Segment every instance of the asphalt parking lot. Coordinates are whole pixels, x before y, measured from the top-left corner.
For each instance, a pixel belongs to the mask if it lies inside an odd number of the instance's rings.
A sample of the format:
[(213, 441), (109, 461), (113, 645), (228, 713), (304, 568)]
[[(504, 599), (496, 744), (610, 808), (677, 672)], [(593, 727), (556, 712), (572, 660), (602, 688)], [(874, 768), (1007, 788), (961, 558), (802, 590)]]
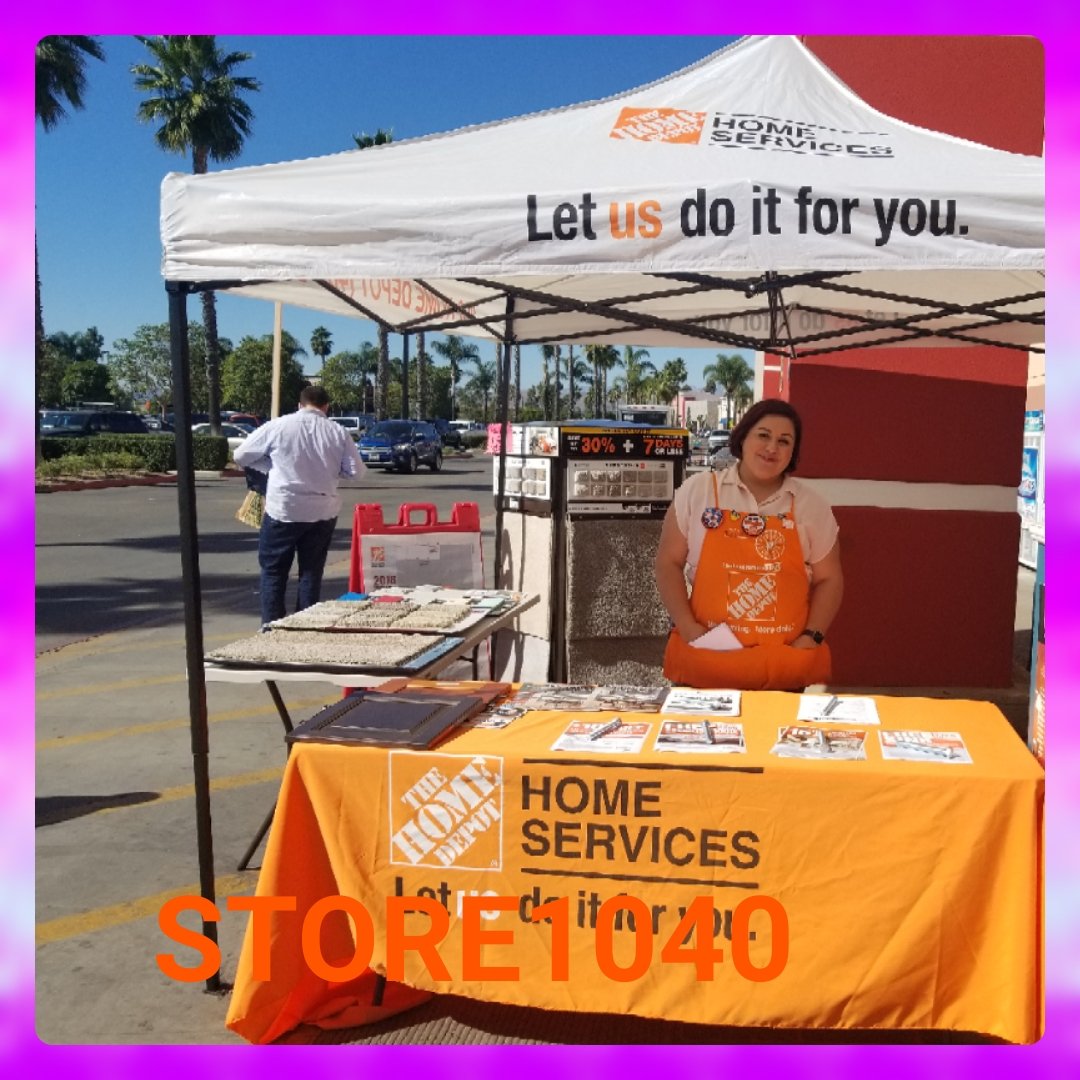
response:
[[(37, 1033), (47, 1044), (239, 1043), (224, 1027), (226, 1000), (162, 976), (153, 958), (167, 943), (157, 926), (157, 911), (168, 896), (199, 892), (175, 484), (37, 495), (36, 772)], [(270, 697), (257, 687), (212, 683), (206, 687), (210, 729), (213, 832), (219, 898), (253, 892), (257, 873), (234, 868), (274, 800), (284, 759), (281, 725)], [(205, 647), (250, 635), (258, 626), (256, 532), (233, 519), (246, 491), (242, 479), (199, 481), (197, 490)], [(379, 502), (394, 520), (402, 502), (433, 502), (444, 520), (455, 501), (478, 501), (490, 566), (494, 525), (489, 458), (447, 460), (443, 473), (407, 476), (375, 470), (343, 491), (345, 501), (326, 570), (324, 596), (347, 589), (352, 507), (359, 502)], [(281, 691), (294, 718), (309, 715), (338, 696), (327, 684), (289, 683)], [(226, 914), (219, 925), (224, 980), (234, 971), (244, 927), (242, 915)]]

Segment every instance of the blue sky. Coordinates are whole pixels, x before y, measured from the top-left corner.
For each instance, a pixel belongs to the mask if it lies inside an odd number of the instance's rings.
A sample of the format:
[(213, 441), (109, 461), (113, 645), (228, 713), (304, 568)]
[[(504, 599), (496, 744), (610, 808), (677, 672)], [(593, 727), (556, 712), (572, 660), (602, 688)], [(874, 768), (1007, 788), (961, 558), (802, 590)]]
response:
[[(647, 83), (697, 61), (735, 39), (730, 37), (509, 37), (299, 36), (221, 37), (220, 48), (253, 54), (237, 71), (260, 80), (262, 91), (247, 96), (256, 115), (242, 157), (221, 168), (311, 157), (353, 148), (352, 133), (389, 128), (401, 139), (602, 97)], [(106, 62), (88, 61), (85, 106), (46, 134), (38, 128), (36, 147), (36, 225), (46, 333), (77, 332), (96, 325), (110, 349), (114, 340), (130, 336), (140, 324), (167, 322), (166, 298), (160, 273), (159, 184), (168, 171), (191, 171), (191, 158), (163, 153), (154, 143), (154, 127), (136, 120), (139, 96), (129, 69), (150, 56), (133, 37), (100, 37)], [(310, 351), (311, 330), (323, 324), (331, 331), (335, 352), (376, 338), (373, 324), (286, 307), (283, 325)], [(219, 332), (233, 341), (272, 332), (273, 308), (269, 303), (218, 294)], [(685, 358), (692, 385), (700, 386), (702, 366), (716, 358), (714, 349), (651, 349), (656, 366), (678, 354)], [(538, 382), (540, 367), (538, 347), (523, 348), (523, 382)], [(493, 359), (494, 345), (480, 342), (481, 354)], [(304, 370), (317, 371), (318, 359), (309, 355)], [(197, 305), (188, 305), (191, 318), (199, 317)]]

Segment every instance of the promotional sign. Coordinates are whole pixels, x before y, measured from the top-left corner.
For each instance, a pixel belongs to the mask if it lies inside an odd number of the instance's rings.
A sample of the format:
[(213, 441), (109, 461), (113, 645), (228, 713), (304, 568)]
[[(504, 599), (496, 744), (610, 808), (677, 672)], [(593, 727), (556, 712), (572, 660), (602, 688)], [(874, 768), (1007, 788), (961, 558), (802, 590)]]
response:
[[(172, 173), (163, 182), (161, 216), (166, 280), (229, 283), (234, 291), (347, 315), (362, 311), (392, 328), (418, 326), (503, 340), (510, 296), (516, 340), (628, 343), (640, 346), (716, 343), (756, 348), (775, 337), (775, 296), (760, 279), (767, 270), (784, 275), (785, 325), (820, 348), (888, 340), (891, 345), (925, 344), (925, 331), (963, 329), (964, 338), (934, 338), (936, 346), (991, 340), (1029, 345), (1044, 340), (1043, 311), (1044, 173), (1042, 158), (1000, 151), (891, 118), (856, 97), (793, 36), (747, 37), (686, 70), (611, 98), (380, 147), (370, 155), (346, 154), (196, 175)], [(918, 323), (898, 334), (879, 325), (915, 315)], [(814, 271), (844, 274), (843, 290), (817, 280)], [(1002, 301), (983, 309), (976, 334), (968, 306)], [(713, 281), (683, 280), (686, 274), (718, 275)]]

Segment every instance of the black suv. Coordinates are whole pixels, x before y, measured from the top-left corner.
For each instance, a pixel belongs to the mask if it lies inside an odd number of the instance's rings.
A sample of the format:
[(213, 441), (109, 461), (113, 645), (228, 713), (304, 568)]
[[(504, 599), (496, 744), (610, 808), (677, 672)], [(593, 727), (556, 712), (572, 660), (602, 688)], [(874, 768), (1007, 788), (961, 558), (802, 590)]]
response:
[(66, 410), (44, 410), (41, 416), (40, 428), (42, 436), (80, 437), (102, 433), (121, 434), (144, 434), (148, 432), (147, 426), (139, 416), (130, 412), (106, 410), (100, 411), (80, 409)]
[(430, 423), (404, 420), (387, 420), (375, 424), (362, 435), (358, 444), (359, 453), (365, 464), (380, 467), (395, 467), (409, 473), (415, 472), (418, 465), (427, 465), (434, 472), (440, 471), (443, 461), (442, 444), (437, 431)]
[(434, 418), (424, 422), (434, 427), (438, 433), (444, 446), (452, 447), (459, 450), (462, 446), (463, 442), (460, 431), (450, 425), (449, 421), (442, 418)]

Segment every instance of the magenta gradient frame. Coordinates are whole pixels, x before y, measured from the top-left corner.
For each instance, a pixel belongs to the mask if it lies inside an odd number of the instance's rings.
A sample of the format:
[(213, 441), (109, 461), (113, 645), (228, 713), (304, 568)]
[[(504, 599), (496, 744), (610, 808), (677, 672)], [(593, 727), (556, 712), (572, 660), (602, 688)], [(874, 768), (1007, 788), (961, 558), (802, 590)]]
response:
[[(7, 725), (0, 768), (0, 989), (0, 1071), (63, 1070), (69, 1078), (137, 1072), (163, 1077), (229, 1065), (233, 1076), (262, 1076), (285, 1065), (313, 1076), (334, 1075), (348, 1053), (354, 1066), (496, 1076), (511, 1068), (658, 1074), (782, 1068), (787, 1076), (907, 1075), (984, 1075), (1001, 1067), (1025, 1076), (1066, 1077), (1080, 1071), (1080, 848), (1075, 839), (1080, 822), (1080, 729), (1068, 712), (1078, 701), (1080, 674), (1068, 659), (1080, 655), (1080, 619), (1073, 599), (1080, 590), (1080, 499), (1069, 495), (1080, 479), (1080, 304), (1080, 216), (1076, 207), (1080, 156), (1080, 73), (1077, 22), (1062, 3), (1039, 0), (1018, 5), (986, 0), (971, 11), (920, 0), (900, 6), (870, 5), (867, 13), (824, 16), (790, 0), (778, 0), (758, 11), (690, 0), (669, 0), (661, 5), (631, 0), (609, 6), (554, 0), (522, 7), (521, 14), (472, 12), (466, 4), (415, 0), (406, 5), (376, 5), (372, 15), (356, 4), (303, 5), (263, 0), (251, 15), (202, 0), (152, 8), (125, 0), (39, 1), (8, 13), (0, 43), (0, 353), (6, 363), (7, 391), (0, 401), (0, 541), (8, 570), (0, 635), (0, 672)], [(1048, 512), (1054, 523), (1048, 559), (1055, 572), (1048, 597), (1048, 705), (1047, 1034), (1034, 1047), (460, 1047), (290, 1048), (278, 1062), (274, 1050), (222, 1047), (47, 1047), (37, 1040), (33, 1026), (33, 709), (33, 411), (33, 43), (44, 33), (120, 34), (173, 32), (347, 34), (427, 34), (784, 33), (794, 29), (807, 33), (1025, 34), (1042, 39), (1047, 57), (1047, 147), (1050, 406)]]

